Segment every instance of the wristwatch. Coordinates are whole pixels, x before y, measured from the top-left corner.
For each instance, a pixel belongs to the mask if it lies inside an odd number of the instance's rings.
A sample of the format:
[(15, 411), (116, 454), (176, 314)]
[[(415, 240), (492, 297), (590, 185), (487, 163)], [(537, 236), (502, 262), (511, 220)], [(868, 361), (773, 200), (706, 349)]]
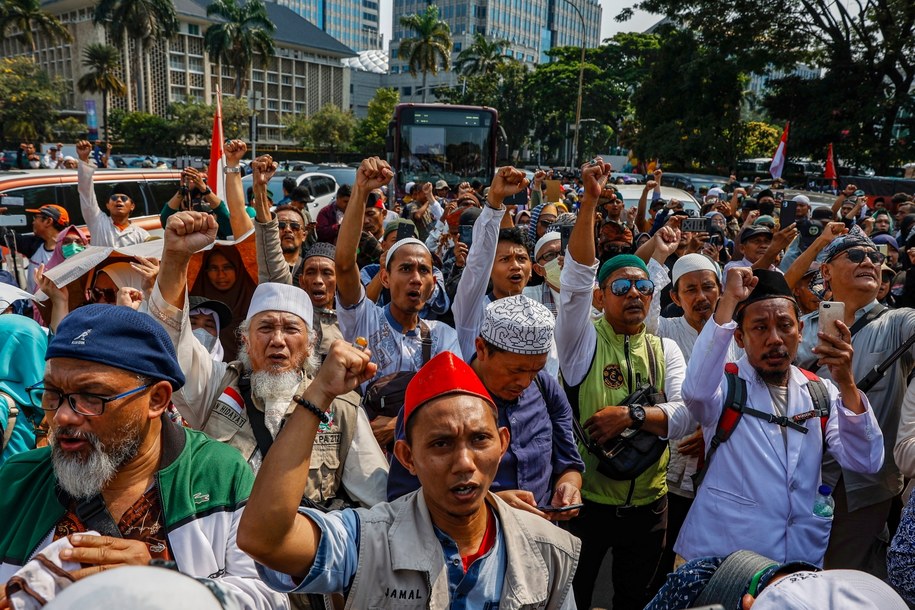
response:
[(206, 190), (200, 194), (203, 196), (211, 195), (212, 191), (208, 186)]
[(646, 415), (644, 407), (639, 404), (629, 405), (629, 414), (632, 420), (632, 423), (629, 427), (634, 430), (639, 430), (645, 422)]
[(229, 167), (231, 166), (226, 166), (223, 170), (224, 174), (240, 174), (241, 172), (241, 167), (239, 166)]

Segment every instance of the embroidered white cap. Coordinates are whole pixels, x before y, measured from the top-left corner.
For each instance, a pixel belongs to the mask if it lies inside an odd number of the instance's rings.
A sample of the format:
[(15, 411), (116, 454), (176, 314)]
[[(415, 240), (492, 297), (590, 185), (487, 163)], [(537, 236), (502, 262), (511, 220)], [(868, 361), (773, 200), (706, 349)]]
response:
[(676, 262), (672, 270), (672, 284), (675, 284), (682, 275), (695, 271), (705, 270), (712, 271), (720, 281), (721, 277), (721, 272), (718, 264), (705, 255), (697, 253), (693, 253), (680, 257)]
[(522, 295), (516, 295), (494, 301), (486, 307), (480, 332), (480, 336), (492, 345), (512, 353), (529, 355), (549, 353), (551, 347), (555, 322), (552, 313), (540, 303)]
[(271, 282), (259, 284), (252, 297), (245, 320), (251, 320), (255, 315), (267, 311), (287, 312), (299, 316), (311, 328), (313, 324), (313, 307), (309, 296), (305, 291), (296, 286)]

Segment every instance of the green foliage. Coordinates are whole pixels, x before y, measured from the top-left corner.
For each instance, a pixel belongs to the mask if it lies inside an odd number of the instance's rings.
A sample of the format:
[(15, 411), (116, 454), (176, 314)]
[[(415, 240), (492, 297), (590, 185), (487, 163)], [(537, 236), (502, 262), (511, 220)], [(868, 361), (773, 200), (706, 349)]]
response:
[(53, 123), (57, 117), (64, 85), (58, 80), (52, 78), (29, 58), (19, 57), (0, 60), (0, 132), (5, 141), (37, 141), (51, 138)]
[(440, 66), (445, 71), (450, 70), (453, 42), (448, 24), (440, 19), (439, 8), (434, 4), (429, 4), (424, 12), (400, 17), (400, 25), (415, 35), (403, 39), (398, 48), (398, 57), (406, 59), (410, 73), (415, 78), (420, 71), (423, 75), (422, 89), (424, 103), (426, 101), (428, 89), (426, 85), (428, 73), (437, 74)]
[(175, 136), (175, 131), (171, 126), (170, 121), (163, 117), (143, 112), (126, 112), (116, 108), (109, 117), (112, 135), (123, 144), (124, 149), (135, 150), (150, 154), (165, 154), (174, 152), (177, 147)]
[(52, 128), (53, 133), (57, 141), (66, 142), (74, 142), (86, 137), (88, 129), (85, 123), (73, 117), (65, 117), (57, 120)]
[(503, 39), (490, 41), (484, 34), (476, 33), (473, 44), (460, 52), (455, 63), (456, 70), (465, 77), (490, 75), (500, 66), (513, 59), (503, 51), (510, 44), (508, 40)]
[(311, 147), (331, 153), (343, 151), (349, 148), (356, 126), (356, 121), (351, 112), (342, 110), (338, 107), (328, 103), (310, 117), (299, 116), (286, 122), (286, 136), (299, 142), (302, 147)]
[(358, 121), (354, 133), (353, 139), (356, 150), (366, 155), (376, 155), (383, 156), (385, 151), (385, 141), (388, 125), (393, 116), (394, 110), (399, 100), (398, 90), (394, 88), (382, 88), (377, 90), (369, 104), (366, 117)]
[(277, 27), (268, 19), (266, 8), (262, 0), (249, 0), (239, 5), (236, 0), (216, 0), (206, 8), (208, 16), (222, 19), (207, 29), (204, 38), (204, 43), (211, 58), (232, 67), (235, 71), (234, 93), (236, 98), (241, 98), (249, 69), (257, 54), (262, 61), (274, 54), (273, 33)]
[(250, 134), (250, 117), (254, 114), (253, 110), (249, 108), (247, 100), (233, 97), (223, 97), (222, 102), (223, 129), (225, 139), (247, 139)]
[(2, 0), (0, 7), (0, 37), (4, 38), (8, 36), (10, 30), (14, 28), (18, 31), (17, 37), (23, 44), (31, 49), (34, 55), (37, 51), (35, 40), (35, 34), (39, 34), (43, 37), (56, 42), (67, 43), (72, 41), (72, 37), (68, 29), (55, 16), (41, 8), (41, 0)]
[(773, 154), (777, 147), (782, 133), (782, 129), (766, 123), (750, 121), (743, 124), (742, 140), (739, 153), (740, 157), (745, 159), (752, 158), (767, 157)]
[(93, 43), (86, 46), (84, 50), (82, 65), (89, 70), (81, 76), (77, 82), (77, 87), (80, 92), (101, 93), (122, 96), (127, 94), (126, 84), (118, 77), (118, 71), (120, 67), (120, 52), (117, 48), (101, 43)]
[(213, 106), (195, 102), (177, 102), (170, 105), (167, 112), (167, 116), (174, 141), (186, 147), (196, 143), (208, 144), (212, 136), (213, 119), (215, 111)]

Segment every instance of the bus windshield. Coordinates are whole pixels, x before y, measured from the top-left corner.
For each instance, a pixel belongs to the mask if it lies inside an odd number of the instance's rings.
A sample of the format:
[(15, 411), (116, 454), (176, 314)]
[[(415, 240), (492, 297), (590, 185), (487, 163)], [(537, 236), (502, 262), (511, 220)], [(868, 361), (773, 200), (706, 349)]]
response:
[(395, 152), (394, 164), (397, 175), (398, 188), (402, 189), (407, 182), (433, 182), (444, 180), (453, 186), (465, 181), (479, 180), (486, 185), (491, 182), (495, 166), (495, 151), (497, 116), (495, 109), (482, 108), (450, 107), (446, 105), (411, 106), (399, 107), (395, 115)]

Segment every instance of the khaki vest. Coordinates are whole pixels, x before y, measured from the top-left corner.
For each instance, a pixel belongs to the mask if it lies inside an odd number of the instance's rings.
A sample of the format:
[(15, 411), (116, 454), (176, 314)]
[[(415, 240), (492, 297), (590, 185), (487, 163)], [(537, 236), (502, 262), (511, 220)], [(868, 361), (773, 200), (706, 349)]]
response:
[[(435, 534), (421, 488), (392, 503), (381, 504), (371, 509), (357, 509), (360, 522), (359, 561), (345, 608), (356, 610), (383, 610), (446, 609), (450, 607), (449, 585), (441, 544)], [(506, 568), (499, 610), (559, 610), (567, 596), (571, 595), (572, 578), (577, 567), (581, 543), (578, 539), (544, 519), (510, 507), (495, 495), (489, 494), (487, 499), (499, 519), (506, 548)]]

